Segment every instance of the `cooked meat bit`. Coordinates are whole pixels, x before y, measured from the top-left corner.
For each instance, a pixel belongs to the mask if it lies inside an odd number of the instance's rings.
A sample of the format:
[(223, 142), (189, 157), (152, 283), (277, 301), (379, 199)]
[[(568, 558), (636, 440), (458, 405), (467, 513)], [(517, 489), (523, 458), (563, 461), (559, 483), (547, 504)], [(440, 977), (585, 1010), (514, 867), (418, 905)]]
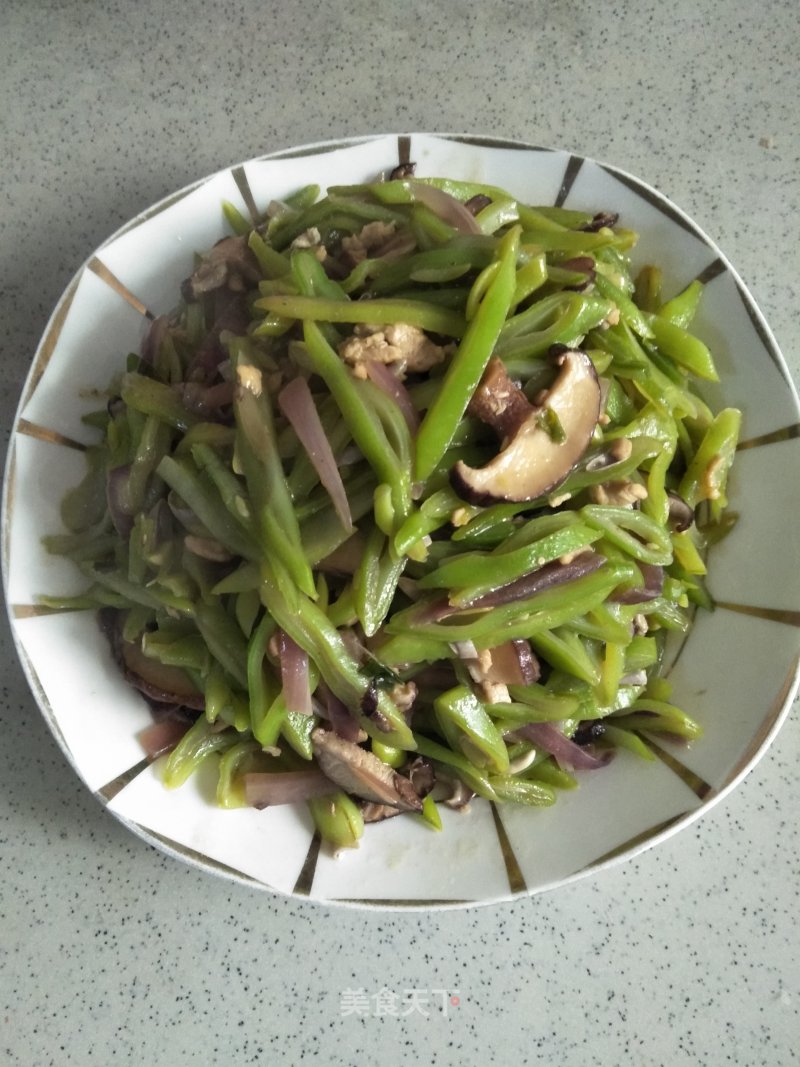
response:
[(315, 227), (311, 227), (296, 237), (291, 244), (289, 248), (299, 250), (308, 250), (312, 251), (317, 259), (322, 262), (327, 258), (327, 250), (321, 240), (321, 236), (320, 231)]
[(225, 238), (218, 242), (202, 260), (193, 273), (182, 285), (182, 295), (187, 302), (195, 301), (205, 294), (224, 287), (237, 291), (241, 291), (257, 283), (260, 277), (257, 261), (247, 245), (247, 238), (243, 235)]
[(593, 503), (601, 505), (609, 505), (623, 507), (633, 507), (648, 496), (648, 492), (644, 485), (626, 479), (610, 481), (599, 485), (591, 486), (588, 491), (589, 496)]
[(407, 716), (413, 706), (417, 696), (417, 685), (412, 681), (408, 681), (403, 683), (398, 682), (392, 688), (388, 694), (398, 709), (402, 714)]
[(336, 785), (350, 794), (375, 803), (387, 805), (408, 811), (420, 811), (422, 807), (421, 801), (410, 781), (382, 762), (377, 756), (354, 743), (347, 741), (330, 731), (317, 728), (311, 737), (314, 754), (323, 773)]
[(261, 395), (263, 388), (263, 383), (261, 371), (257, 368), (253, 366), (244, 364), (237, 366), (237, 379), (240, 387), (250, 392), (257, 397)]
[(339, 353), (350, 366), (355, 377), (362, 379), (367, 379), (367, 363), (371, 361), (390, 365), (398, 378), (402, 380), (407, 372), (414, 373), (426, 371), (444, 360), (453, 351), (453, 346), (440, 346), (431, 341), (423, 331), (416, 327), (405, 323), (383, 325), (357, 324), (353, 335), (339, 345)]
[(368, 223), (361, 229), (359, 233), (343, 237), (341, 243), (343, 255), (354, 265), (360, 263), (394, 236), (396, 228), (395, 223), (376, 220)]

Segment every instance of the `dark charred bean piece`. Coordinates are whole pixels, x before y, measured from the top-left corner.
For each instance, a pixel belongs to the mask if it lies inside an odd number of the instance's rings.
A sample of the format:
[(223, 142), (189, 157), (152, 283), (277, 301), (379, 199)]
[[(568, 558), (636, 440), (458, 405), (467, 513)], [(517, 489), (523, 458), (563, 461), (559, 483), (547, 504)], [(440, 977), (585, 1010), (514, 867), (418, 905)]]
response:
[(582, 256), (570, 259), (560, 264), (563, 269), (579, 273), (584, 273), (586, 276), (584, 282), (571, 286), (566, 286), (566, 290), (579, 292), (584, 291), (594, 282), (595, 276), (595, 264), (593, 258), (586, 256)]
[(603, 228), (611, 228), (616, 225), (619, 217), (618, 213), (606, 212), (600, 212), (595, 214), (591, 221), (578, 228), (580, 231), (589, 232), (596, 232)]
[(483, 194), (477, 194), (465, 202), (464, 207), (474, 216), (492, 203), (491, 198)]
[(390, 180), (400, 180), (409, 178), (414, 176), (416, 168), (416, 162), (409, 162), (407, 163), (401, 163), (390, 172)]
[(600, 720), (587, 720), (580, 723), (572, 738), (573, 742), (579, 746), (583, 746), (598, 740), (605, 732), (605, 723)]
[(668, 492), (669, 505), (668, 522), (671, 528), (677, 532), (684, 532), (690, 528), (694, 522), (694, 512), (687, 502), (675, 492)]
[(361, 700), (361, 710), (366, 716), (371, 717), (375, 714), (378, 709), (378, 690), (376, 680), (372, 678)]

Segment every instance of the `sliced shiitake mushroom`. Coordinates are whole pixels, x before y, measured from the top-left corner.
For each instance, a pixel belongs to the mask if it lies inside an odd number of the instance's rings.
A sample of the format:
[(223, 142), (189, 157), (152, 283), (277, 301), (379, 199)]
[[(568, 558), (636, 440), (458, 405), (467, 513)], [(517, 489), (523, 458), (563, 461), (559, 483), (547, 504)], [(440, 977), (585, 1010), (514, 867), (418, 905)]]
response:
[(330, 731), (317, 728), (311, 737), (314, 754), (321, 769), (327, 778), (346, 792), (365, 800), (407, 811), (419, 811), (423, 808), (420, 798), (409, 780), (396, 772), (372, 753)]
[(539, 396), (535, 405), (530, 404), (520, 387), (510, 380), (501, 361), (493, 356), (470, 404), (470, 413), (492, 426), (504, 438), (499, 454), (482, 468), (472, 468), (460, 460), (451, 471), (451, 483), (458, 494), (473, 503), (486, 504), (498, 501), (525, 501), (535, 499), (553, 490), (564, 480), (588, 447), (600, 414), (601, 393), (599, 380), (589, 356), (577, 349), (565, 349), (555, 357), (561, 369), (553, 385)]

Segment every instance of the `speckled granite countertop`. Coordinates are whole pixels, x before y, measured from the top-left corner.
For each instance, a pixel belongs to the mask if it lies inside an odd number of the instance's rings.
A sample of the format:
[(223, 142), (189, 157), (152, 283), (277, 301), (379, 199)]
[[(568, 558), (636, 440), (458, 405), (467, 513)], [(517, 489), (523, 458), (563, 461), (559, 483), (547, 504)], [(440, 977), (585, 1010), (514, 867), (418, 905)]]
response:
[[(800, 1004), (797, 909), (800, 880), (800, 723), (793, 717), (745, 784), (693, 827), (636, 860), (561, 891), (515, 904), (432, 916), (346, 912), (289, 902), (203, 875), (153, 851), (103, 812), (72, 773), (38, 716), (3, 621), (0, 780), (0, 1060), (4, 1065), (370, 1063), (380, 1042), (383, 1062), (657, 1065), (785, 1065), (797, 1062)], [(800, 238), (798, 30), (794, 3), (765, 0), (754, 19), (748, 0), (676, 0), (676, 4), (503, 2), (493, 4), (356, 1), (342, 10), (301, 0), (289, 5), (189, 0), (180, 5), (5, 0), (0, 61), (2, 176), (0, 180), (0, 299), (2, 306), (0, 398), (5, 443), (22, 380), (49, 311), (81, 260), (124, 220), (177, 187), (233, 161), (301, 142), (383, 130), (469, 130), (561, 146), (614, 163), (647, 179), (686, 209), (725, 249), (758, 298), (797, 379), (800, 375), (796, 256)]]

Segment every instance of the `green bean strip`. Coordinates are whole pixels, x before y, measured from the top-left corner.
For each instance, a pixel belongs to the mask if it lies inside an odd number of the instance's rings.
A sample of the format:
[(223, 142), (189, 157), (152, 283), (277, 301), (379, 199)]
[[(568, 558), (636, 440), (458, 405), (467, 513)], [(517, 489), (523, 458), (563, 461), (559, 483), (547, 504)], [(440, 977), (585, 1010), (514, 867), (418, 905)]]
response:
[(476, 313), (470, 321), (460, 345), (447, 368), (441, 390), (428, 410), (417, 434), (416, 451), (416, 478), (422, 482), (431, 475), (447, 449), (493, 351), (512, 301), (516, 282), (515, 264), (519, 241), (519, 228), (513, 227), (503, 239), (498, 249), (500, 267)]
[(672, 545), (668, 531), (642, 512), (623, 507), (614, 507), (606, 505), (586, 505), (581, 512), (587, 523), (603, 533), (610, 542), (634, 558), (653, 565), (668, 565), (672, 560)]
[[(733, 521), (724, 516), (728, 473), (741, 427), (738, 410), (712, 411), (694, 391), (692, 379), (717, 380), (709, 347), (688, 331), (703, 291), (697, 280), (665, 302), (658, 268), (643, 268), (633, 282), (628, 254), (637, 236), (584, 211), (525, 205), (495, 186), (433, 178), (333, 187), (321, 201), (314, 185), (289, 195), (255, 226), (228, 202), (222, 212), (263, 277), (235, 296), (254, 321), (219, 333), (224, 302), (215, 291), (184, 303), (149, 335), (154, 358), (129, 357), (107, 407), (85, 420), (103, 435), (103, 446), (87, 450), (89, 474), (61, 505), (68, 533), (45, 539), (47, 548), (73, 558), (91, 584), (79, 597), (42, 598), (57, 609), (115, 608), (122, 638), (204, 695), (205, 711), (166, 762), (166, 781), (177, 786), (214, 751), (220, 755), (216, 797), (224, 808), (245, 804), (244, 773), (308, 766), (319, 716), (288, 712), (269, 639), (280, 628), (307, 654), (311, 693), (321, 680), (352, 711), (376, 758), (405, 775), (411, 751), (428, 758), (443, 781), (455, 777), (488, 800), (544, 806), (577, 783), (543, 749), (513, 737), (524, 724), (555, 723), (568, 739), (584, 721), (606, 720), (601, 747), (624, 748), (650, 760), (649, 733), (695, 738), (699, 725), (670, 702), (671, 686), (657, 677), (667, 631), (686, 631), (696, 604), (712, 610), (701, 550)], [(483, 467), (498, 451), (490, 428), (466, 411), (493, 353), (533, 404), (555, 375), (545, 355), (553, 344), (582, 347), (601, 377), (604, 408), (588, 449), (556, 489), (539, 499), (478, 506), (461, 501), (449, 483), (454, 462)], [(395, 366), (422, 421), (416, 434), (388, 393), (353, 373), (336, 349), (358, 323), (414, 325), (458, 346), (443, 364), (421, 372), (411, 359)], [(308, 377), (321, 424), (339, 466), (354, 527), (344, 529), (294, 428), (275, 408), (273, 396), (296, 373)], [(541, 661), (544, 683), (509, 685), (507, 701), (487, 704), (461, 657), (494, 649), (524, 639)], [(355, 847), (364, 830), (358, 802), (331, 785), (331, 794), (308, 803), (318, 834), (336, 848)], [(600, 566), (589, 574), (504, 603), (505, 587), (590, 547)], [(232, 419), (226, 406), (205, 421), (182, 400), (199, 369), (212, 389), (236, 375)], [(460, 201), (488, 197), (474, 215), (481, 233), (462, 233), (428, 204), (426, 184)], [(675, 491), (693, 508), (706, 500), (699, 526), (679, 534), (669, 528)], [(645, 585), (646, 565), (663, 568), (663, 586), (655, 599), (624, 605), (622, 594)], [(595, 503), (614, 498), (614, 483), (639, 487), (637, 508)], [(370, 648), (363, 661), (339, 627), (355, 628)], [(423, 800), (423, 822), (442, 828), (431, 794)], [(223, 345), (231, 358), (214, 369), (207, 344)], [(401, 706), (416, 686), (413, 732)], [(481, 608), (480, 598), (499, 589), (498, 605)], [(572, 259), (578, 255), (594, 266), (589, 276)]]
[(234, 731), (228, 730), (214, 732), (212, 725), (202, 716), (187, 732), (169, 756), (164, 767), (163, 781), (167, 788), (174, 789), (185, 783), (192, 773), (197, 770), (201, 763), (215, 752), (223, 752), (238, 742)]
[(461, 338), (465, 330), (464, 320), (459, 314), (447, 308), (419, 300), (371, 299), (356, 301), (341, 301), (322, 298), (285, 295), (276, 295), (257, 299), (254, 304), (257, 308), (273, 313), (288, 321), (295, 319), (305, 322), (356, 323), (382, 324), (403, 322), (433, 332)]
[(363, 836), (364, 822), (360, 809), (348, 795), (333, 789), (330, 795), (309, 799), (307, 803), (315, 826), (322, 839), (337, 849), (358, 847), (359, 839)]
[(715, 382), (719, 379), (710, 351), (705, 344), (678, 325), (658, 315), (643, 312), (652, 331), (653, 337), (661, 352), (671, 358), (680, 366), (702, 379)]
[(644, 310), (657, 311), (658, 316), (678, 327), (685, 329), (690, 325), (697, 311), (703, 291), (703, 285), (695, 279), (680, 293), (659, 307), (651, 307)]
[[(300, 589), (313, 598), (316, 594), (314, 579), (302, 547), (299, 525), (287, 486), (277, 448), (270, 398), (255, 385), (253, 389), (241, 384), (235, 393), (234, 404), (237, 426), (237, 453), (244, 472), (260, 535), (262, 552), (273, 555), (283, 563)], [(256, 369), (240, 351), (236, 359), (237, 374), (242, 382), (250, 382), (252, 374), (259, 375)]]
[(473, 553), (448, 559), (437, 569), (423, 578), (420, 583), (422, 588), (445, 588), (458, 590), (450, 594), (450, 602), (455, 606), (466, 606), (484, 594), (508, 584), (524, 574), (530, 573), (568, 553), (584, 548), (601, 537), (601, 532), (584, 524), (576, 523), (513, 551), (484, 554)]
[(544, 590), (527, 599), (479, 613), (464, 611), (438, 622), (424, 622), (424, 611), (430, 606), (425, 601), (394, 615), (384, 629), (391, 634), (400, 634), (412, 628), (419, 635), (431, 636), (443, 642), (471, 640), (479, 646), (495, 645), (502, 641), (525, 637), (533, 639), (536, 635), (564, 624), (573, 616), (583, 614), (605, 600), (609, 593), (621, 583), (634, 577), (634, 564), (610, 563), (590, 574), (559, 586)]
[(195, 611), (195, 618), (198, 628), (212, 655), (232, 678), (243, 687), (247, 687), (247, 647), (238, 628), (219, 603), (212, 604), (198, 604)]
[(727, 408), (718, 414), (706, 432), (701, 443), (693, 457), (678, 489), (679, 494), (693, 509), (701, 500), (710, 500), (719, 512), (727, 503), (725, 495), (728, 471), (734, 458), (741, 422), (741, 414), (737, 409)]
[[(362, 675), (339, 634), (327, 617), (315, 604), (287, 581), (273, 562), (263, 565), (261, 595), (265, 606), (281, 628), (314, 660), (322, 677), (334, 694), (352, 709), (359, 708), (369, 681)], [(385, 743), (404, 748), (413, 748), (413, 738), (404, 718), (387, 694), (378, 691), (378, 708), (392, 729), (383, 733), (366, 715), (359, 714), (359, 721), (370, 736), (376, 736)]]
[(555, 793), (548, 785), (531, 780), (526, 780), (511, 776), (491, 776), (489, 781), (497, 796), (500, 801), (535, 806), (549, 806), (555, 803)]
[(492, 801), (497, 800), (497, 795), (487, 776), (470, 762), (466, 757), (439, 743), (419, 734), (415, 734), (414, 738), (416, 750), (421, 755), (436, 761), (454, 769), (462, 780), (478, 795)]
[(316, 323), (307, 320), (304, 324), (304, 333), (308, 353), (315, 371), (323, 379), (333, 395), (357, 445), (378, 477), (379, 481), (391, 486), (395, 500), (406, 502), (410, 489), (408, 475), (389, 443), (385, 431), (357, 388), (354, 380), (337, 354), (328, 343)]
[(185, 460), (164, 456), (157, 468), (157, 473), (180, 497), (194, 513), (215, 539), (238, 555), (251, 559), (255, 557), (257, 552), (256, 546), (242, 527), (224, 506), (213, 485), (204, 482), (200, 474)]
[(264, 719), (267, 710), (278, 694), (278, 687), (270, 672), (264, 666), (267, 643), (277, 627), (275, 622), (268, 613), (264, 613), (261, 620), (250, 637), (247, 648), (246, 669), (251, 725), (254, 736), (258, 737), (258, 732)]
[(143, 414), (152, 416), (183, 432), (200, 421), (200, 417), (189, 411), (183, 404), (178, 393), (168, 385), (136, 373), (126, 373), (122, 379), (120, 394), (122, 399), (128, 407)]

